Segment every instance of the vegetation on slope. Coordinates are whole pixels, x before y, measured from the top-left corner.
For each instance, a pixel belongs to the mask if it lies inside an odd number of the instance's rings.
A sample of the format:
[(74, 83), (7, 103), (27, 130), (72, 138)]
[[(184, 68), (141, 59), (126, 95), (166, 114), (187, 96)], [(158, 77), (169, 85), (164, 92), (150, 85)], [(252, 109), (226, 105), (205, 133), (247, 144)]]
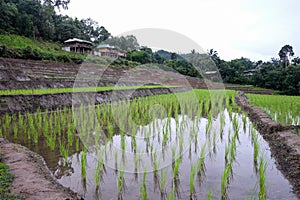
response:
[(15, 35), (0, 35), (0, 57), (13, 58), (23, 59), (42, 60), (56, 61), (58, 62), (69, 63), (73, 62), (78, 64), (82, 62), (84, 58), (84, 56), (80, 54), (68, 52), (61, 50), (61, 45), (57, 43), (53, 43), (49, 42), (39, 41), (21, 36)]

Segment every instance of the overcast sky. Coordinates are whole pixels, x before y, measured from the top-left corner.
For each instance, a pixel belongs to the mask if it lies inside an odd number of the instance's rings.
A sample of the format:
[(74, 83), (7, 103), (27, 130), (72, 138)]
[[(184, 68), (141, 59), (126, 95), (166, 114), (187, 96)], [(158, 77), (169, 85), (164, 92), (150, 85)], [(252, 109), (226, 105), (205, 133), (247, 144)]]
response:
[(173, 0), (100, 0), (71, 0), (68, 11), (62, 11), (62, 14), (66, 14), (72, 17), (85, 18), (89, 17), (97, 21), (109, 31), (114, 36), (136, 29), (145, 28), (159, 28), (174, 31), (184, 35), (193, 40), (205, 50), (212, 48), (217, 51), (222, 59), (228, 60), (242, 57), (247, 57), (254, 61), (261, 60), (269, 60), (273, 57), (278, 57), (278, 53), (281, 47), (287, 44), (292, 45), (296, 56), (300, 55), (300, 0), (187, 0), (183, 1)]

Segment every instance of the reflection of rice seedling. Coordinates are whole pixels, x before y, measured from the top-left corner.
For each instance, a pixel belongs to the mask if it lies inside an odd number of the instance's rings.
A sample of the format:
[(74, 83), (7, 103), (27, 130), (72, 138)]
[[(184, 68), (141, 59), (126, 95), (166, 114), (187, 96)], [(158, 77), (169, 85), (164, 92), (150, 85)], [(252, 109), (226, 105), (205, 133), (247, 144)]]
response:
[(155, 175), (157, 174), (158, 170), (158, 165), (156, 152), (154, 152), (153, 157), (153, 171)]
[(140, 191), (140, 195), (141, 199), (146, 200), (148, 199), (148, 197), (146, 185), (146, 177), (147, 173), (148, 172), (144, 171), (143, 179), (143, 183), (142, 183)]
[(97, 167), (95, 171), (95, 177), (96, 187), (99, 187), (100, 186), (100, 182), (102, 178), (100, 177), (102, 177), (103, 167), (103, 163), (102, 163), (98, 161)]
[(207, 195), (207, 200), (211, 200), (212, 196), (212, 194), (213, 194), (211, 189), (209, 189)]
[(174, 200), (175, 198), (175, 184), (173, 184), (171, 193), (169, 193), (168, 197), (167, 195), (167, 200)]
[(263, 157), (260, 158), (259, 169), (259, 187), (260, 185), (259, 199), (262, 200), (266, 199), (266, 189), (265, 184), (266, 176), (265, 178), (266, 164), (267, 166), (266, 162), (265, 162)]
[(161, 170), (160, 177), (160, 183), (159, 181), (160, 190), (161, 194), (164, 194), (166, 189), (167, 180), (167, 176), (168, 172), (166, 169), (165, 171)]
[(122, 194), (125, 187), (124, 183), (125, 183), (124, 175), (124, 171), (122, 170), (119, 171), (119, 176), (117, 178), (118, 196), (118, 199), (122, 199), (121, 196), (122, 198)]

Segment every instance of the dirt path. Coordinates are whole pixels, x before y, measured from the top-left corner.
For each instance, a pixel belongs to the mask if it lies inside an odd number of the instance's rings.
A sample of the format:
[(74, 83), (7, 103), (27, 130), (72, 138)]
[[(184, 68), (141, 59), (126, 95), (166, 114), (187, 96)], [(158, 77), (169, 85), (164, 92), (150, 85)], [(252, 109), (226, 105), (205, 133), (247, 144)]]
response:
[(239, 92), (238, 96), (236, 96), (236, 103), (249, 113), (248, 115), (252, 122), (254, 122), (258, 128), (264, 139), (269, 143), (272, 155), (275, 159), (279, 169), (285, 176), (293, 186), (293, 190), (300, 200), (300, 136), (296, 132), (296, 128), (300, 127), (279, 124), (279, 123), (272, 121), (272, 119), (259, 108), (255, 106), (249, 105), (247, 98), (243, 92)]
[(20, 195), (22, 199), (38, 200), (45, 199), (53, 200), (55, 199), (59, 200), (68, 199), (76, 200), (81, 198), (75, 194), (70, 190), (63, 187), (57, 183), (51, 175), (50, 171), (46, 166), (44, 161), (42, 157), (35, 153), (22, 146), (8, 142), (8, 141), (0, 137), (0, 154), (2, 154), (2, 162), (6, 163), (14, 176), (14, 180), (12, 184), (12, 188), (11, 193), (15, 194)]

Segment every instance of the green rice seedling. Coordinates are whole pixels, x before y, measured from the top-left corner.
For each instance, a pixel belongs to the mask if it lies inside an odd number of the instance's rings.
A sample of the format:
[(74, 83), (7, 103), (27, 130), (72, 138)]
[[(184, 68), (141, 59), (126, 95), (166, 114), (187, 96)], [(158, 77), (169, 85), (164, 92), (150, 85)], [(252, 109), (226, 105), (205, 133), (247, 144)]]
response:
[[(272, 95), (264, 95), (250, 94), (246, 94), (249, 99), (250, 104), (257, 106), (263, 109), (266, 113), (266, 114), (270, 115), (272, 119), (279, 123), (286, 124), (296, 125), (300, 125), (299, 115), (300, 105), (300, 97), (298, 96), (294, 96)], [(283, 105), (282, 102), (286, 102)]]
[(123, 199), (121, 198), (122, 196), (123, 191), (124, 193), (125, 184), (124, 186), (125, 182), (124, 175), (124, 171), (122, 170), (119, 171), (119, 176), (117, 178), (118, 196), (118, 199)]
[(87, 151), (85, 147), (81, 155), (81, 172), (83, 180), (86, 180), (86, 168), (87, 160), (86, 155), (87, 157)]
[(181, 158), (180, 157), (176, 159), (173, 170), (173, 178), (174, 180), (178, 180), (179, 170), (179, 169), (181, 162)]
[(99, 188), (101, 179), (102, 179), (103, 167), (103, 163), (102, 163), (98, 161), (96, 171), (95, 169), (95, 174), (94, 178), (95, 178), (96, 187)]
[(228, 166), (227, 164), (223, 172), (221, 180), (221, 191), (222, 199), (227, 199), (227, 188), (229, 177), (230, 172), (231, 174), (230, 169), (229, 164)]
[(145, 169), (143, 176), (143, 182), (140, 189), (140, 197), (141, 199), (146, 200), (148, 199), (148, 196), (146, 184), (146, 177), (147, 173)]
[(59, 145), (60, 155), (63, 156), (64, 159), (67, 164), (68, 161), (68, 151), (65, 147), (62, 141), (60, 139), (59, 141)]
[(258, 135), (256, 134), (255, 133), (253, 143), (254, 150), (253, 157), (255, 169), (256, 167), (257, 169), (257, 165), (259, 150)]
[(17, 138), (18, 134), (18, 127), (15, 123), (13, 126), (13, 130), (14, 138)]
[(266, 198), (266, 186), (265, 188), (266, 180), (265, 174), (266, 170), (266, 167), (267, 165), (263, 157), (260, 158), (259, 169), (259, 189), (260, 187), (259, 198), (261, 200), (265, 200)]
[(197, 170), (197, 166), (195, 165), (191, 165), (190, 174), (190, 199), (192, 199), (194, 193), (195, 187), (194, 183), (195, 175)]
[(243, 113), (243, 119), (242, 117), (243, 125), (243, 130), (246, 131), (247, 119), (247, 114), (245, 113)]

